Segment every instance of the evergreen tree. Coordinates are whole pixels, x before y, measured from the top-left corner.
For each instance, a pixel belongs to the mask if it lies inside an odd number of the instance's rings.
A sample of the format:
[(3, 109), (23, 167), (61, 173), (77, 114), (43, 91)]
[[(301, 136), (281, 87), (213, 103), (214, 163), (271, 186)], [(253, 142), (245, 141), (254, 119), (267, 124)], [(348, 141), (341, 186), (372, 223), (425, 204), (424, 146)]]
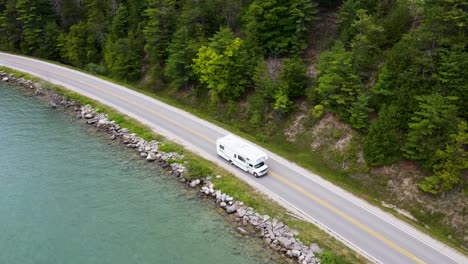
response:
[(419, 108), (413, 115), (409, 124), (409, 131), (407, 137), (406, 143), (403, 149), (405, 157), (412, 160), (420, 161), (425, 168), (432, 168), (435, 162), (435, 154), (438, 149), (442, 149), (445, 143), (449, 139), (449, 135), (456, 131), (457, 119), (457, 106), (452, 102), (458, 99), (454, 97), (444, 97), (438, 94), (432, 94), (434, 95), (418, 96)]
[(281, 69), (279, 73), (279, 77), (280, 81), (284, 83), (285, 89), (285, 95), (289, 98), (295, 98), (304, 95), (305, 91), (308, 81), (307, 71), (307, 67), (303, 60), (297, 57), (292, 58), (287, 58), (283, 60), (283, 64)]
[(198, 49), (200, 48), (200, 44), (190, 36), (190, 33), (187, 27), (183, 26), (176, 31), (168, 48), (168, 59), (166, 60), (165, 75), (170, 82), (170, 86), (177, 89), (183, 87), (187, 88), (188, 84), (192, 81), (194, 81), (194, 74), (191, 66), (192, 60), (196, 57)]
[(394, 105), (387, 106), (389, 107), (384, 106), (379, 113), (378, 117), (371, 125), (368, 133), (364, 142), (363, 150), (364, 158), (369, 166), (379, 166), (392, 164), (401, 159), (402, 155), (401, 151), (402, 143), (398, 125), (399, 114), (398, 108)]
[(70, 32), (65, 35), (61, 35), (59, 42), (60, 44), (62, 57), (78, 67), (83, 67), (89, 63), (98, 61), (99, 55), (100, 50), (98, 40), (96, 39), (96, 35), (88, 26), (87, 22), (80, 22), (70, 28)]
[(363, 92), (363, 86), (360, 81), (360, 79), (354, 72), (352, 61), (352, 53), (345, 51), (344, 47), (339, 41), (331, 51), (325, 52), (321, 55), (318, 67), (318, 85), (316, 89), (317, 93), (322, 99), (324, 104), (337, 112), (340, 117), (348, 121), (350, 116), (348, 110)]
[[(22, 25), (22, 34), (20, 43), (20, 47), (23, 53), (44, 57), (49, 57), (56, 52), (55, 36), (53, 35), (58, 33), (58, 27), (54, 25), (55, 21), (54, 20), (52, 8), (48, 0), (38, 0), (34, 1), (30, 0), (17, 0), (16, 7), (18, 14), (17, 21), (20, 21)], [(46, 28), (51, 32), (46, 32)]]
[(468, 171), (468, 153), (466, 150), (466, 146), (468, 146), (468, 127), (467, 122), (463, 120), (458, 125), (457, 133), (450, 135), (450, 140), (445, 144), (445, 148), (437, 150), (435, 154), (436, 163), (433, 168), (434, 175), (426, 178), (419, 186), (423, 191), (435, 194), (450, 190), (455, 186), (460, 184), (467, 188), (468, 182), (466, 171)]
[(163, 63), (167, 56), (166, 51), (169, 45), (171, 36), (176, 24), (176, 0), (148, 0), (147, 7), (144, 12), (147, 22), (143, 31), (146, 43), (145, 46), (145, 50), (149, 56), (149, 61), (153, 64), (158, 64)]
[(20, 49), (20, 45), (22, 36), (22, 27), (23, 25), (21, 21), (17, 20), (19, 14), (16, 8), (16, 4), (17, 0), (7, 0), (4, 4), (1, 11), (0, 16), (0, 33), (2, 37), (0, 39), (0, 47), (6, 50), (15, 51)]
[(305, 35), (308, 29), (310, 22), (313, 20), (316, 13), (316, 3), (308, 0), (253, 0), (249, 7), (245, 17), (246, 24), (247, 38), (261, 46), (269, 54), (288, 54), (290, 53), (297, 54), (303, 50), (306, 46), (306, 40)]

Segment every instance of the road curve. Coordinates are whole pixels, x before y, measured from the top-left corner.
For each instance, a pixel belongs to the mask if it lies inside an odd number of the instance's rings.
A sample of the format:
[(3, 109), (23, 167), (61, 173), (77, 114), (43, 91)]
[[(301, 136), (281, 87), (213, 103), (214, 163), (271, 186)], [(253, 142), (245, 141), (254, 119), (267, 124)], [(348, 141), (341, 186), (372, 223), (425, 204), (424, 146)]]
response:
[(468, 263), (467, 257), (424, 234), (395, 217), (341, 189), (291, 162), (263, 149), (269, 156), (268, 164), (270, 168), (270, 175), (257, 179), (230, 165), (224, 160), (217, 156), (215, 148), (215, 140), (229, 132), (190, 114), (124, 87), (103, 80), (77, 71), (29, 58), (4, 53), (0, 53), (0, 65), (26, 72), (96, 100), (140, 121), (149, 126), (156, 132), (163, 135), (225, 168), (289, 209), (299, 213), (308, 220), (311, 221), (372, 261), (378, 263)]

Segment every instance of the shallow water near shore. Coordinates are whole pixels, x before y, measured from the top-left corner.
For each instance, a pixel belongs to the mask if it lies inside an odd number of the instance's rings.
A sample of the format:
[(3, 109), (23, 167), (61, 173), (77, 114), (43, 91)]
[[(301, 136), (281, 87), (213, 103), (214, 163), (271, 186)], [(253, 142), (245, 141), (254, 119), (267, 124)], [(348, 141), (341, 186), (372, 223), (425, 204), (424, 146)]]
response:
[(237, 235), (223, 217), (197, 198), (188, 199), (195, 196), (194, 191), (188, 191), (172, 178), (161, 174), (154, 165), (137, 158), (136, 154), (111, 142), (104, 136), (91, 136), (90, 128), (81, 124), (59, 110), (53, 110), (44, 103), (22, 90), (0, 83), (0, 263), (18, 264), (39, 263), (231, 263), (278, 263), (271, 257), (272, 252), (261, 245), (261, 240)]

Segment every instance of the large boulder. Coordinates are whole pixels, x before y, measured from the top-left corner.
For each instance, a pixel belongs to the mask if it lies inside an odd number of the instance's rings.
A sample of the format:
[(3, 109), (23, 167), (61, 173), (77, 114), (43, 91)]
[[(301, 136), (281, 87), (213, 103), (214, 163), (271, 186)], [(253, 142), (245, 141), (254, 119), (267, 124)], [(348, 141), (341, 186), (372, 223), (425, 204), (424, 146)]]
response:
[(234, 205), (229, 205), (231, 206), (226, 206), (226, 212), (229, 214), (235, 213), (237, 210), (236, 206)]
[(146, 158), (147, 161), (155, 161), (156, 159), (156, 155), (154, 153), (150, 152), (150, 154), (149, 152)]

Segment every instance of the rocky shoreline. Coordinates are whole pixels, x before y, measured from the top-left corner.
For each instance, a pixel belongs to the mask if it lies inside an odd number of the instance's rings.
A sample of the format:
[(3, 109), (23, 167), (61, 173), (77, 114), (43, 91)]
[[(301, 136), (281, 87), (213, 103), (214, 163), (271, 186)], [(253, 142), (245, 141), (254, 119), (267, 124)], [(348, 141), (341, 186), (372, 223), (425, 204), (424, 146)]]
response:
[[(301, 264), (316, 264), (321, 262), (316, 255), (324, 251), (315, 243), (307, 246), (295, 237), (299, 232), (290, 228), (277, 219), (268, 215), (261, 215), (252, 208), (245, 206), (243, 202), (239, 201), (217, 189), (211, 181), (213, 176), (207, 175), (203, 178), (187, 181), (184, 177), (186, 170), (183, 163), (172, 162), (183, 160), (184, 156), (174, 152), (164, 152), (159, 149), (161, 143), (157, 141), (147, 141), (137, 136), (126, 128), (122, 128), (113, 121), (108, 119), (106, 114), (99, 113), (89, 105), (82, 106), (78, 102), (67, 99), (51, 90), (43, 89), (40, 84), (0, 71), (0, 78), (3, 82), (7, 82), (17, 86), (21, 86), (33, 90), (35, 95), (46, 99), (49, 105), (54, 108), (60, 106), (73, 113), (78, 118), (86, 120), (86, 123), (110, 135), (110, 140), (117, 140), (129, 148), (139, 152), (140, 157), (144, 158), (149, 162), (156, 162), (161, 168), (165, 169), (176, 178), (192, 188), (199, 188), (201, 194), (215, 203), (227, 213), (234, 216), (237, 232), (243, 235), (257, 236), (274, 250)], [(218, 175), (214, 177), (222, 177)]]

